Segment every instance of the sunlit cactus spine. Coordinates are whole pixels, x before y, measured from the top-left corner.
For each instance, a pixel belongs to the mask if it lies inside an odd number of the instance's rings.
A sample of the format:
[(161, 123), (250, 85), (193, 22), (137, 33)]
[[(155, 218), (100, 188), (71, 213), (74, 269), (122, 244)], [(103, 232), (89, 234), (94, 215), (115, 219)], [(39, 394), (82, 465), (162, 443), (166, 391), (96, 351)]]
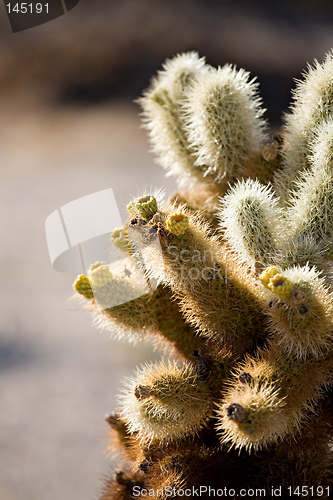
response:
[(185, 128), (183, 107), (183, 102), (186, 97), (188, 89), (192, 82), (199, 74), (207, 72), (208, 68), (205, 64), (204, 58), (200, 58), (196, 52), (182, 54), (165, 62), (162, 71), (153, 79), (150, 87), (139, 101), (143, 109), (143, 117), (145, 126), (149, 131), (149, 135), (154, 152), (158, 155), (158, 161), (167, 171), (169, 175), (174, 175), (181, 184), (195, 181), (198, 176), (202, 177), (202, 171), (195, 166), (194, 151), (190, 144)]
[(186, 130), (196, 157), (195, 164), (201, 168), (204, 176), (211, 174), (213, 181), (219, 183), (232, 180), (241, 172), (246, 171), (246, 164), (259, 153), (261, 143), (266, 137), (264, 132), (265, 122), (262, 117), (264, 110), (261, 105), (261, 100), (256, 93), (258, 85), (249, 79), (250, 74), (242, 69), (238, 70), (230, 65), (217, 69), (210, 67), (208, 71), (199, 74), (190, 87), (186, 97), (184, 106)]
[(130, 433), (137, 432), (138, 438), (144, 442), (157, 442), (161, 444), (182, 439), (197, 432), (204, 426), (211, 412), (212, 400), (209, 387), (203, 378), (196, 371), (194, 366), (189, 364), (182, 366), (178, 364), (162, 362), (156, 365), (146, 366), (128, 384), (128, 389), (122, 399), (122, 418), (131, 424)]
[[(118, 449), (121, 461), (117, 471), (105, 484), (101, 500), (128, 500), (138, 497), (168, 498), (168, 491), (188, 490), (194, 499), (193, 489), (203, 487), (201, 497), (209, 498), (208, 488), (232, 488), (236, 499), (241, 489), (263, 488), (269, 498), (272, 487), (281, 486), (281, 497), (288, 498), (297, 487), (312, 486), (315, 497), (330, 498), (333, 492), (333, 409), (332, 392), (333, 370), (333, 291), (332, 287), (333, 225), (333, 57), (329, 52), (322, 64), (316, 62), (296, 85), (293, 104), (280, 134), (268, 136), (257, 85), (247, 72), (229, 65), (214, 69), (192, 51), (167, 61), (139, 102), (143, 109), (143, 119), (159, 163), (186, 188), (165, 202), (159, 192), (145, 192), (128, 203), (128, 219), (124, 228), (116, 228), (109, 238), (125, 259), (120, 267), (98, 262), (92, 265), (88, 274), (79, 276), (73, 287), (101, 326), (130, 341), (151, 341), (172, 359), (143, 365), (125, 386), (118, 411), (106, 418), (112, 437), (108, 450)], [(118, 301), (114, 306), (110, 296), (117, 296)]]
[(294, 187), (293, 183), (302, 171), (306, 171), (309, 167), (309, 157), (310, 147), (316, 128), (332, 115), (333, 85), (333, 54), (331, 50), (326, 56), (324, 62), (320, 63), (316, 60), (313, 66), (308, 65), (308, 70), (304, 75), (303, 79), (298, 81), (294, 93), (294, 99), (290, 111), (286, 116), (284, 134), (285, 132), (285, 142), (283, 150), (284, 162), (284, 168), (277, 176), (277, 185), (280, 195), (286, 200), (290, 194), (290, 190)]
[(241, 181), (234, 185), (233, 187), (222, 200), (222, 205), (219, 211), (220, 221), (221, 227), (224, 232), (224, 237), (239, 259), (246, 263), (253, 262), (253, 264), (260, 262), (267, 265), (274, 261), (277, 245), (280, 239), (281, 227), (281, 214), (277, 207), (277, 200), (270, 188), (250, 179), (246, 181)]

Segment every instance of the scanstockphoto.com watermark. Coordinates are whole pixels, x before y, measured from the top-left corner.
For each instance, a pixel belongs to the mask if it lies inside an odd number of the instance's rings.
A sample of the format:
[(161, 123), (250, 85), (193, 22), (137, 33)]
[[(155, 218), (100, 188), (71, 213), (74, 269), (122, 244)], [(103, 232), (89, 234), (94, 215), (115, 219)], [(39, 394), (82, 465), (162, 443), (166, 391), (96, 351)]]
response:
[(232, 498), (236, 496), (243, 497), (250, 497), (257, 498), (266, 496), (266, 489), (242, 489), (238, 490), (234, 489), (222, 488), (217, 489), (209, 486), (203, 486), (187, 488), (176, 488), (171, 486), (167, 486), (163, 489), (142, 489), (138, 486), (133, 486), (133, 496), (136, 497), (140, 496), (147, 497), (152, 497), (156, 498), (159, 494), (162, 497), (188, 497), (192, 498), (199, 497), (219, 497)]
[(243, 498), (284, 498), (288, 497), (293, 498), (305, 497), (312, 498), (319, 498), (323, 496), (330, 497), (330, 487), (318, 486), (291, 486), (283, 488), (281, 486), (277, 487), (263, 488), (243, 488), (239, 489), (227, 488), (214, 488), (202, 485), (202, 486), (187, 488), (176, 488), (171, 486), (167, 486), (162, 489), (147, 489), (136, 486), (133, 487), (133, 497), (151, 497), (155, 498), (159, 495), (162, 497), (188, 497), (192, 498), (201, 497), (208, 498), (206, 497)]

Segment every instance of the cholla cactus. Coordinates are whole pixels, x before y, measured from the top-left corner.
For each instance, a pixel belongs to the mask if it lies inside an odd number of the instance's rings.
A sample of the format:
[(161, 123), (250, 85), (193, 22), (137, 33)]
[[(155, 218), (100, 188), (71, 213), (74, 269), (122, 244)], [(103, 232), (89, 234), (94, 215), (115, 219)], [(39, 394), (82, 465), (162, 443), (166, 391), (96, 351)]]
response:
[[(129, 218), (125, 228), (116, 228), (110, 240), (126, 254), (125, 278), (103, 263), (93, 264), (87, 276), (80, 275), (73, 286), (102, 326), (131, 341), (143, 340), (152, 341), (175, 359), (143, 366), (125, 386), (118, 413), (107, 417), (112, 439), (110, 449), (121, 451), (121, 469), (106, 484), (101, 500), (127, 500), (137, 497), (167, 498), (171, 494), (195, 497), (197, 488), (204, 499), (213, 496), (212, 489), (229, 497), (253, 498), (260, 487), (269, 498), (272, 488), (279, 487), (280, 497), (288, 498), (308, 487), (312, 497), (329, 498), (333, 490), (333, 455), (330, 447), (333, 436), (333, 406), (331, 398), (333, 375), (333, 312), (332, 267), (333, 247), (333, 55), (329, 52), (323, 64), (316, 63), (297, 85), (294, 102), (281, 136), (265, 136), (265, 123), (257, 86), (245, 71), (228, 65), (218, 69), (211, 68), (194, 53), (180, 55), (167, 62), (140, 101), (152, 144), (159, 161), (180, 183), (193, 186), (165, 202), (154, 193), (146, 193), (128, 203)], [(119, 294), (125, 290), (137, 290), (140, 273), (158, 285), (114, 305), (106, 304), (111, 288)]]

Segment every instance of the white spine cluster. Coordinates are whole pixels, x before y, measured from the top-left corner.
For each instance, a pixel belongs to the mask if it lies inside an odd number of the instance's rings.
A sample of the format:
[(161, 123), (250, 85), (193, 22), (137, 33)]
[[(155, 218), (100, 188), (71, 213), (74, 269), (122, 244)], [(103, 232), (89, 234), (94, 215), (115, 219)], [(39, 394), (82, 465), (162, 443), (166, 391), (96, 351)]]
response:
[(276, 252), (276, 246), (281, 229), (281, 214), (277, 206), (278, 201), (274, 196), (271, 188), (261, 185), (260, 182), (249, 179), (246, 181), (240, 181), (224, 196), (219, 213), (221, 227), (224, 229), (224, 236), (230, 246), (237, 254), (242, 261), (247, 263), (252, 262), (253, 264), (258, 261), (266, 265), (272, 262), (272, 259)]
[(331, 210), (333, 199), (332, 193), (333, 185), (333, 116), (330, 116), (314, 128), (307, 147), (308, 155), (307, 160), (310, 168), (300, 173), (294, 183), (295, 189), (289, 195), (289, 204), (285, 211), (286, 217), (286, 238), (282, 247), (281, 255), (284, 254), (286, 262), (293, 253), (294, 258), (289, 262), (296, 262), (295, 258), (297, 255), (297, 263), (303, 263), (310, 262), (319, 266), (324, 255), (329, 256), (332, 251), (333, 221)]
[(306, 169), (310, 166), (308, 156), (310, 152), (310, 144), (312, 140), (315, 129), (319, 125), (333, 113), (333, 53), (329, 52), (321, 65), (317, 60), (313, 66), (308, 66), (308, 71), (304, 76), (304, 80), (298, 81), (294, 94), (294, 102), (291, 108), (291, 112), (286, 115), (286, 123), (285, 127), (286, 137), (286, 141), (284, 153), (285, 161), (285, 168), (276, 178), (276, 183), (280, 192), (285, 192), (292, 187), (292, 184), (298, 173)]
[(161, 165), (168, 171), (168, 175), (175, 175), (180, 185), (192, 184), (197, 181), (202, 182), (219, 183), (225, 188), (234, 175), (247, 171), (246, 166), (260, 151), (261, 145), (267, 137), (264, 132), (266, 123), (262, 117), (264, 113), (258, 93), (258, 85), (254, 80), (250, 80), (250, 74), (242, 69), (238, 70), (233, 66), (229, 65), (216, 69), (208, 65), (194, 52), (176, 56), (173, 60), (167, 61), (144, 95), (139, 101), (143, 109), (144, 124), (149, 131), (151, 143)]
[(230, 180), (235, 173), (235, 169), (242, 167), (260, 150), (260, 146), (265, 138), (264, 130), (265, 122), (262, 117), (265, 110), (261, 107), (261, 100), (258, 96), (258, 85), (254, 80), (250, 80), (250, 74), (242, 69), (238, 70), (233, 66), (228, 64), (218, 69), (210, 68), (210, 71), (200, 74), (190, 87), (184, 107), (186, 111), (186, 125), (191, 146), (196, 152), (197, 158), (195, 164), (204, 170), (204, 175), (212, 174), (217, 182), (223, 179)]
[(136, 377), (128, 380), (121, 401), (121, 415), (128, 423), (129, 433), (138, 433), (138, 438), (143, 442), (150, 443), (155, 440), (159, 440), (163, 444), (192, 435), (204, 427), (212, 412), (211, 396), (205, 384), (201, 383), (193, 367), (189, 364), (182, 365), (175, 362), (166, 363), (162, 360), (157, 364), (146, 365), (136, 372)]
[(309, 162), (311, 166), (313, 172), (325, 171), (333, 170), (333, 116), (331, 116), (326, 120), (325, 120), (316, 128), (314, 136), (310, 143), (310, 147)]
[(291, 232), (291, 238), (301, 237), (311, 239), (322, 247), (326, 248), (328, 252), (332, 252), (333, 224), (333, 215), (332, 211), (333, 199), (333, 170), (324, 169), (320, 169), (315, 172), (306, 172), (298, 183), (298, 191), (291, 196), (291, 206), (287, 212), (288, 221), (288, 225)]
[(204, 58), (199, 58), (198, 54), (194, 52), (181, 54), (163, 64), (163, 69), (152, 81), (151, 87), (147, 90), (142, 98), (138, 100), (143, 109), (143, 115), (144, 126), (148, 129), (153, 152), (157, 155), (157, 160), (167, 171), (167, 175), (172, 175), (176, 177), (179, 183), (185, 185), (190, 183), (198, 170), (194, 165), (195, 158), (193, 149), (189, 145), (184, 128), (182, 113), (182, 102), (185, 98), (186, 90), (191, 83), (199, 74), (207, 71)]

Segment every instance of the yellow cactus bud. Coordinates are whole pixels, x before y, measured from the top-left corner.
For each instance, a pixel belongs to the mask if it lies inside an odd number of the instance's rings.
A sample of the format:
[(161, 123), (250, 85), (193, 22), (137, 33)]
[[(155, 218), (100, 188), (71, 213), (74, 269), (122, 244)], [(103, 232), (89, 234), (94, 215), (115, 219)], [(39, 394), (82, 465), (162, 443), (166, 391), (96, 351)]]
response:
[(155, 197), (151, 195), (146, 195), (133, 200), (128, 204), (127, 208), (129, 212), (133, 217), (139, 215), (146, 219), (150, 219), (158, 210), (157, 202)]
[(288, 354), (304, 360), (313, 357), (321, 357), (332, 349), (333, 341), (332, 327), (333, 315), (333, 296), (328, 290), (324, 279), (320, 277), (320, 273), (315, 268), (295, 266), (284, 270), (284, 276), (277, 274), (270, 281), (270, 288), (281, 300), (270, 299), (267, 314), (271, 320), (271, 326), (276, 335), (276, 340), (285, 350)]
[(82, 274), (83, 275), (78, 276), (78, 277), (73, 285), (74, 290), (82, 295), (86, 298), (88, 299), (92, 299), (93, 297), (93, 293), (91, 288), (90, 281), (88, 277)]
[(106, 264), (105, 262), (95, 262), (95, 263), (91, 265), (89, 270), (89, 274), (90, 276), (92, 272), (99, 267)]
[(114, 245), (117, 248), (124, 252), (129, 252), (130, 248), (128, 240), (128, 233), (126, 229), (127, 228), (116, 228), (112, 234), (110, 236), (110, 240)]
[(113, 281), (113, 277), (107, 265), (101, 265), (96, 268), (92, 270), (92, 265), (89, 271), (89, 273), (91, 282), (93, 287), (100, 288), (106, 286), (112, 282)]
[(185, 233), (189, 226), (189, 220), (187, 216), (183, 214), (177, 213), (176, 213), (169, 216), (166, 222), (167, 226), (167, 227), (171, 232), (177, 236), (181, 236)]
[(293, 285), (290, 280), (281, 274), (279, 274), (277, 267), (273, 266), (268, 268), (263, 271), (259, 278), (264, 287), (268, 289), (283, 299), (289, 298), (293, 290)]
[(270, 279), (268, 284), (267, 286), (273, 293), (277, 294), (280, 298), (284, 299), (290, 297), (291, 293), (293, 290), (293, 285), (287, 278), (280, 274), (276, 274), (273, 278)]
[(278, 274), (278, 269), (275, 266), (269, 267), (263, 271), (259, 278), (261, 282), (265, 288), (269, 288), (268, 284), (269, 285), (271, 278), (274, 278), (275, 275)]

